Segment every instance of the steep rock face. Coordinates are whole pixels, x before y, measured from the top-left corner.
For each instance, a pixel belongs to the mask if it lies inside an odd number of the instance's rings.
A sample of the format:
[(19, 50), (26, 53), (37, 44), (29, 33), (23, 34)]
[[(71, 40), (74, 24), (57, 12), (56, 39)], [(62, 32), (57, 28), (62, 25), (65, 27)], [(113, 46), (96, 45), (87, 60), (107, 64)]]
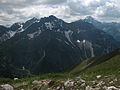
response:
[(16, 23), (14, 24), (9, 28), (3, 27), (5, 26), (0, 26), (0, 44), (11, 38), (18, 32), (22, 30), (23, 25), (20, 23)]
[(74, 22), (70, 24), (70, 26), (75, 28), (72, 30), (75, 30), (73, 36), (72, 34), (74, 41), (79, 40), (81, 41), (84, 40), (88, 41), (92, 43), (92, 46), (94, 50), (95, 56), (104, 55), (102, 54), (108, 53), (113, 50), (117, 48), (115, 47), (119, 47), (119, 42), (116, 41), (116, 39), (115, 41), (113, 37), (102, 31), (98, 29), (91, 24), (83, 21), (81, 20)]
[(9, 33), (9, 29), (3, 26), (0, 26), (0, 43), (1, 43), (10, 37)]
[(6, 27), (0, 25), (0, 44), (9, 39), (10, 39), (15, 36), (15, 35), (24, 31), (32, 25), (33, 23), (38, 22), (40, 21), (36, 18), (33, 18), (29, 20), (24, 23), (20, 23), (19, 21), (19, 23), (15, 23), (10, 27), (6, 28)]
[(30, 20), (23, 24), (19, 24), (15, 31), (16, 31), (15, 35), (11, 38), (7, 40), (3, 43), (0, 45), (1, 55), (1, 60), (2, 60), (6, 57), (9, 62), (15, 67), (20, 69), (25, 68), (25, 70), (29, 71), (33, 74), (51, 73), (54, 72), (61, 72), (76, 64), (82, 60), (87, 58), (104, 54), (109, 52), (117, 48), (118, 48), (118, 44), (111, 36), (100, 30), (95, 28), (92, 24), (85, 22), (81, 20), (75, 22), (69, 23), (64, 22), (63, 20), (59, 19), (54, 16), (50, 16), (48, 17), (42, 18), (39, 20), (34, 18)]

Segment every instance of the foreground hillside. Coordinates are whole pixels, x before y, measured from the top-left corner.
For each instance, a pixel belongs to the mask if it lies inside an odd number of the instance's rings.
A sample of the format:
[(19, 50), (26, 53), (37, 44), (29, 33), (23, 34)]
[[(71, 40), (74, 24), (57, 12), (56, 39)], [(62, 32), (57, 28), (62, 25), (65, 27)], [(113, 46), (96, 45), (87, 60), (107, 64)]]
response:
[(9, 90), (13, 90), (13, 88), (16, 90), (120, 90), (120, 54), (120, 50), (117, 50), (103, 56), (96, 57), (89, 59), (85, 61), (84, 61), (76, 66), (73, 67), (70, 71), (70, 73), (52, 74), (47, 74), (39, 76), (27, 78), (20, 79), (14, 78), (14, 80), (12, 79), (1, 78), (0, 81), (1, 88), (0, 90), (2, 90), (2, 87), (12, 88)]
[(70, 73), (77, 74), (81, 73), (88, 74), (95, 74), (95, 75), (99, 74), (108, 75), (108, 74), (113, 75), (120, 75), (120, 62), (119, 64), (120, 60), (120, 50), (115, 50), (117, 51), (114, 51), (110, 53), (105, 55), (92, 58), (88, 59), (89, 60), (84, 61), (73, 68), (70, 72)]
[(81, 75), (75, 76), (77, 75), (61, 74), (48, 74), (46, 75), (35, 77), (23, 79), (14, 80), (8, 79), (3, 79), (3, 77), (0, 81), (0, 87), (1, 85), (0, 90), (3, 90), (5, 89), (2, 88), (5, 87), (7, 87), (7, 89), (6, 89), (4, 90), (116, 90), (120, 90), (120, 76), (110, 75), (105, 75), (107, 76), (101, 75), (94, 76), (90, 75)]

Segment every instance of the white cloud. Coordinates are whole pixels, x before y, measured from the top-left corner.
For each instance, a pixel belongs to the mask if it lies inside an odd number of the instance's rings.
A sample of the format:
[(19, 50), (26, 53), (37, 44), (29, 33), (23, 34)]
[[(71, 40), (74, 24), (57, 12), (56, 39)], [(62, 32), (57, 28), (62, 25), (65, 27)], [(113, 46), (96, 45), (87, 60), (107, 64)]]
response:
[(119, 18), (120, 12), (120, 4), (119, 6), (120, 0), (0, 0), (0, 24), (10, 24), (15, 22), (24, 21), (30, 18), (35, 17), (41, 18), (42, 17), (48, 16), (53, 14), (54, 15), (69, 22), (77, 20), (86, 16), (90, 15), (97, 18), (101, 20), (108, 21), (116, 21), (120, 20), (120, 16)]
[(111, 0), (107, 1), (109, 2), (105, 2), (105, 4), (101, 6), (97, 7), (96, 12), (94, 15), (98, 17), (100, 18), (98, 19), (101, 19), (103, 21), (119, 21), (120, 19), (120, 10), (119, 1), (117, 2), (115, 2)]
[(72, 11), (73, 13), (74, 11), (74, 15), (78, 16), (76, 17), (82, 16), (80, 17), (85, 16), (86, 16), (90, 15), (99, 19), (99, 20), (106, 21), (119, 21), (120, 19), (120, 15), (119, 17), (120, 13), (120, 7), (119, 3), (120, 5), (120, 0), (70, 0), (68, 3), (69, 6)]
[(83, 3), (83, 5), (88, 6), (93, 3), (97, 3), (95, 2), (99, 3), (101, 1), (99, 0), (84, 0)]
[(38, 3), (45, 4), (54, 4), (52, 5), (56, 4), (59, 4), (64, 3), (68, 0), (38, 0), (37, 4)]
[(69, 7), (64, 5), (56, 6), (53, 7), (52, 5), (52, 7), (47, 5), (41, 5), (37, 6), (33, 6), (22, 8), (23, 9), (14, 9), (14, 11), (18, 11), (19, 10), (19, 13), (22, 13), (20, 14), (22, 17), (29, 18), (36, 17), (41, 18), (42, 17), (46, 17), (50, 15), (54, 15), (58, 17), (63, 18), (69, 16), (70, 12)]

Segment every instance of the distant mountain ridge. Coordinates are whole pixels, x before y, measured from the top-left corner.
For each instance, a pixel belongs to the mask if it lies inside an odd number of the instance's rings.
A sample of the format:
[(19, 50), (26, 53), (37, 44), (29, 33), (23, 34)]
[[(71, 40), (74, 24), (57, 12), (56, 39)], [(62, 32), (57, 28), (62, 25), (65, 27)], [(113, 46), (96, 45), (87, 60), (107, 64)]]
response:
[(83, 21), (93, 24), (95, 27), (101, 30), (102, 30), (108, 34), (114, 37), (114, 39), (117, 39), (115, 40), (120, 41), (120, 23), (112, 22), (107, 23), (105, 22), (101, 22), (97, 20), (90, 16), (88, 16), (84, 19), (83, 20)]
[[(74, 65), (85, 59), (96, 56), (102, 55), (106, 53), (108, 53), (118, 48), (119, 48), (119, 43), (111, 36), (107, 34), (103, 31), (98, 29), (93, 25), (89, 23), (82, 20), (79, 20), (71, 23), (67, 23), (60, 19), (52, 15), (51, 16), (39, 19), (35, 18), (33, 18), (29, 20), (24, 23), (17, 23), (13, 24), (10, 28), (1, 34), (0, 55), (0, 59), (2, 63), (0, 65), (1, 69), (1, 73), (3, 73), (2, 70), (4, 69), (7, 71), (6, 67), (13, 67), (21, 70), (24, 67), (26, 71), (32, 74), (40, 74), (47, 73), (62, 72), (64, 71), (73, 65)], [(10, 75), (14, 76), (18, 74), (12, 71), (11, 70)], [(9, 35), (4, 40), (4, 37), (2, 37), (8, 33)], [(7, 65), (6, 63), (10, 64), (11, 65)], [(2, 30), (1, 28), (0, 31)]]

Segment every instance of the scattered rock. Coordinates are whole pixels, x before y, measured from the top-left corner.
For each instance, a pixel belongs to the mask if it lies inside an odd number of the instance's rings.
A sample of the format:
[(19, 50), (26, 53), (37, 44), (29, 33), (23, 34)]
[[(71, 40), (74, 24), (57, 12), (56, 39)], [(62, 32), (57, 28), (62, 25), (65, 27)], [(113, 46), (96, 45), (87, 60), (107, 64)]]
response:
[(94, 90), (91, 88), (93, 87), (87, 86), (85, 90)]
[(35, 80), (31, 83), (33, 84), (46, 85), (51, 85), (55, 82), (54, 81), (46, 79), (45, 80), (41, 80), (37, 81), (39, 80)]
[(116, 78), (113, 80), (117, 82), (119, 80)]
[(109, 90), (120, 90), (114, 86), (109, 86), (111, 87), (107, 87), (108, 89)]
[(86, 83), (84, 83), (80, 85), (83, 87), (86, 86)]
[(64, 85), (65, 87), (69, 87), (74, 86), (74, 82), (71, 80), (69, 80), (65, 82)]
[[(120, 80), (116, 78), (118, 77), (114, 78), (116, 79), (108, 78), (104, 78), (104, 77), (103, 75), (103, 79), (101, 75), (97, 75), (99, 76), (96, 76), (97, 80), (87, 81), (86, 79), (86, 81), (80, 78), (81, 77), (72, 78), (74, 79), (62, 80), (58, 80), (56, 81), (49, 79), (38, 80), (34, 80), (30, 86), (32, 87), (28, 89), (33, 90), (120, 90), (120, 88), (116, 83)], [(22, 83), (17, 83), (13, 85), (13, 87), (12, 86), (9, 86), (9, 84), (1, 85), (0, 86), (0, 90), (13, 90), (13, 88), (14, 87), (16, 89), (20, 87), (25, 85), (29, 85), (29, 83), (27, 82), (20, 82)], [(110, 84), (117, 85), (115, 86), (109, 86), (108, 88), (109, 83)], [(14, 78), (14, 80), (18, 80), (16, 79)], [(23, 90), (25, 89), (21, 89), (19, 90)]]
[(14, 88), (17, 88), (23, 86), (28, 85), (28, 82), (20, 82), (22, 83), (18, 83), (14, 84)]
[(103, 76), (106, 78), (108, 78), (108, 76)]
[(39, 90), (39, 88), (36, 88), (36, 87), (31, 90)]
[(14, 78), (14, 80), (18, 80), (18, 78)]
[(91, 81), (93, 85), (97, 85), (98, 83), (99, 82), (93, 81)]
[(105, 84), (105, 82), (101, 81), (95, 86), (101, 86)]
[(59, 86), (55, 89), (60, 90), (61, 87)]
[(85, 80), (81, 79), (80, 78), (80, 82), (85, 83)]
[(110, 83), (111, 84), (115, 82), (112, 81), (108, 83)]
[(75, 78), (75, 80), (80, 80), (81, 79), (79, 75), (78, 77)]
[(39, 84), (41, 83), (37, 80), (35, 80), (31, 83), (34, 84)]
[(53, 86), (55, 82), (54, 81), (50, 81), (48, 84), (49, 86)]
[(101, 90), (100, 87), (95, 87), (87, 86), (85, 90)]
[(99, 79), (103, 76), (99, 75), (95, 77), (97, 78), (98, 79)]
[(11, 85), (7, 84), (2, 85), (0, 86), (1, 88), (1, 90), (14, 90), (14, 89)]
[(114, 86), (109, 86), (111, 87), (104, 86), (103, 88), (106, 90), (120, 90), (120, 89), (119, 89)]

